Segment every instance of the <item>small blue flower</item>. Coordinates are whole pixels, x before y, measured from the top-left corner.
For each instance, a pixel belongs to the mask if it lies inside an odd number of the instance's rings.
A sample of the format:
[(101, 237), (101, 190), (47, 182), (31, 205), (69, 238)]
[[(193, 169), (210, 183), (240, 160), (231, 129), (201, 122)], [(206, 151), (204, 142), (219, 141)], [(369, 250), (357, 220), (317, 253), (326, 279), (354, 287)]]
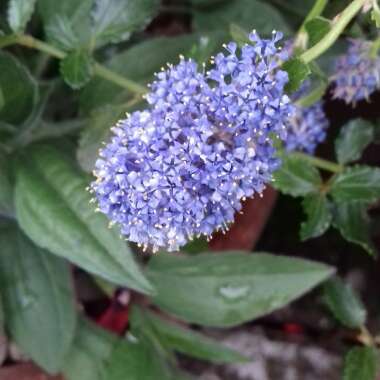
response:
[(292, 97), (294, 104), (294, 110), (292, 116), (287, 121), (287, 136), (285, 140), (285, 148), (288, 152), (297, 150), (312, 154), (313, 154), (318, 144), (324, 141), (326, 137), (326, 131), (329, 124), (323, 109), (323, 102), (320, 100), (309, 106), (305, 107), (299, 105), (295, 102), (305, 96), (310, 88), (310, 82), (308, 81), (303, 84), (300, 90), (295, 93)]
[(242, 208), (241, 202), (246, 198), (262, 192), (279, 165), (269, 133), (284, 134), (285, 120), (291, 112), (290, 100), (282, 93), (288, 76), (277, 67), (282, 55), (277, 52), (275, 44), (281, 35), (275, 34), (272, 40), (261, 40), (255, 33), (250, 38), (256, 45), (243, 47), (240, 53), (234, 43), (227, 45), (227, 55), (218, 54), (215, 59), (215, 66), (208, 74), (200, 73), (194, 61), (181, 59), (180, 63), (157, 75), (146, 98), (150, 106), (148, 110), (135, 112), (112, 129), (114, 136), (101, 152), (94, 173), (97, 179), (91, 186), (99, 204), (99, 209), (113, 222), (121, 226), (121, 231), (129, 240), (154, 250), (161, 248), (171, 251), (177, 250), (195, 236), (205, 235), (209, 237), (215, 230), (226, 230), (234, 218), (234, 214)]
[(333, 98), (342, 99), (348, 104), (354, 104), (363, 99), (368, 100), (370, 95), (380, 87), (380, 59), (377, 55), (375, 58), (370, 57), (371, 42), (362, 40), (356, 40), (352, 39), (347, 53), (339, 57), (336, 61), (336, 69), (332, 79), (334, 83), (333, 94)]

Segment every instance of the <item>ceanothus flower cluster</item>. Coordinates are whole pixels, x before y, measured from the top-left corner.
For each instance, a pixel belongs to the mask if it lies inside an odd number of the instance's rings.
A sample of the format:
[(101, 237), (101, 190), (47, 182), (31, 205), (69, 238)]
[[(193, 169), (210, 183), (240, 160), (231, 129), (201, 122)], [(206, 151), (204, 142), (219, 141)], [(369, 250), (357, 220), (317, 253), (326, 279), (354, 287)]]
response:
[(177, 250), (195, 236), (205, 235), (209, 238), (214, 230), (226, 230), (234, 218), (234, 214), (241, 209), (243, 200), (263, 191), (279, 164), (269, 134), (284, 135), (285, 122), (292, 110), (289, 100), (284, 93), (284, 87), (288, 80), (287, 74), (278, 67), (283, 55), (276, 46), (281, 34), (275, 32), (271, 40), (263, 40), (253, 33), (249, 36), (254, 45), (246, 45), (240, 50), (233, 42), (226, 46), (226, 54), (220, 53), (215, 57), (213, 66), (209, 72), (199, 71), (195, 62), (181, 58), (179, 64), (157, 74), (146, 97), (150, 107), (146, 110), (135, 112), (113, 128), (114, 136), (101, 152), (94, 173), (98, 179), (90, 185), (97, 198), (100, 210), (121, 227), (121, 233), (129, 240), (154, 250), (161, 248), (171, 251)]
[(313, 154), (318, 144), (324, 141), (326, 137), (326, 131), (329, 123), (323, 109), (323, 102), (319, 100), (309, 106), (304, 106), (297, 104), (298, 100), (307, 95), (311, 85), (309, 81), (306, 81), (302, 86), (292, 97), (294, 104), (293, 114), (287, 119), (287, 136), (285, 142), (285, 148), (288, 152), (295, 151), (302, 151), (309, 154)]
[(348, 104), (354, 104), (363, 99), (368, 100), (370, 95), (375, 91), (380, 88), (380, 59), (378, 55), (371, 57), (371, 49), (372, 43), (364, 40), (352, 39), (349, 47), (347, 53), (339, 57), (336, 61), (336, 69), (332, 79), (334, 83), (333, 94), (333, 98), (342, 99)]

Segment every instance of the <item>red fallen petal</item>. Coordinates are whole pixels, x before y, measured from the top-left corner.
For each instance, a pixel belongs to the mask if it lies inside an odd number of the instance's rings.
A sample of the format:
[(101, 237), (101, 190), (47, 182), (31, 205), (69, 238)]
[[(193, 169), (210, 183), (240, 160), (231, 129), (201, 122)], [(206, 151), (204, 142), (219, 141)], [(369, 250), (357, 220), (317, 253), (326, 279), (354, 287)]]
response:
[(97, 319), (97, 323), (104, 328), (109, 331), (113, 332), (117, 334), (122, 334), (127, 328), (129, 320), (129, 305), (130, 295), (127, 290), (123, 290), (116, 296), (112, 299), (111, 303), (102, 315)]
[(236, 249), (243, 250), (251, 250), (257, 242), (262, 232), (271, 213), (277, 198), (277, 192), (273, 188), (269, 187), (263, 192), (263, 198), (257, 197), (246, 200), (243, 205), (243, 214), (237, 214), (235, 222), (226, 234), (218, 233), (215, 234), (209, 244), (210, 249), (215, 251)]
[(301, 334), (304, 332), (304, 328), (300, 325), (295, 323), (285, 323), (283, 327), (284, 331), (289, 334)]
[(126, 329), (128, 325), (129, 317), (128, 312), (128, 308), (120, 309), (120, 305), (112, 303), (104, 313), (98, 318), (97, 323), (105, 329), (109, 331), (113, 332), (117, 334), (122, 334)]

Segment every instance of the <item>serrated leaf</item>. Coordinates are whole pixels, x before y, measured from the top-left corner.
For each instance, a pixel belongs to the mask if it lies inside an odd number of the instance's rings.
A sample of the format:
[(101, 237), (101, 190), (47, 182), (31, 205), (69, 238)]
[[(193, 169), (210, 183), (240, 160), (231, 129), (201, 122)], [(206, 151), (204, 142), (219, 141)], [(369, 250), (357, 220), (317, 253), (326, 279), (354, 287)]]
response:
[(155, 313), (136, 307), (132, 308), (131, 320), (132, 328), (143, 332), (147, 329), (151, 329), (161, 343), (167, 348), (193, 357), (218, 363), (227, 363), (246, 362), (248, 359), (238, 352), (223, 346), (221, 343), (214, 340), (192, 330), (173, 323), (160, 317)]
[(51, 373), (58, 373), (62, 367), (65, 356), (73, 340), (76, 322), (76, 315), (73, 290), (70, 270), (67, 263), (43, 250), (38, 248), (18, 230), (14, 224), (0, 230), (0, 236), (2, 248), (0, 259), (0, 281), (6, 317), (6, 325), (12, 340), (37, 363), (47, 371)]
[(162, 253), (152, 258), (148, 266), (148, 277), (157, 289), (157, 294), (152, 298), (153, 302), (161, 308), (187, 321), (209, 326), (224, 327), (238, 325), (242, 323), (262, 316), (284, 306), (308, 291), (333, 273), (333, 269), (323, 264), (296, 258), (277, 256), (261, 253), (249, 254), (235, 251), (180, 257)]
[(341, 203), (336, 205), (333, 220), (333, 224), (340, 232), (344, 238), (348, 241), (359, 245), (371, 255), (376, 256), (376, 249), (371, 241), (369, 229), (369, 221), (367, 213), (367, 205), (359, 202), (351, 202), (349, 203)]
[(272, 184), (276, 189), (286, 194), (294, 196), (304, 196), (308, 194), (318, 192), (322, 183), (319, 171), (313, 166), (306, 161), (293, 155), (290, 155), (282, 157), (282, 164), (279, 170), (274, 173), (274, 181)]
[(157, 13), (160, 2), (157, 0), (95, 0), (92, 11), (92, 39), (97, 46), (102, 46), (110, 42), (115, 43), (128, 39), (133, 31), (143, 29), (153, 17)]
[(306, 221), (302, 222), (301, 227), (300, 234), (301, 240), (306, 240), (312, 238), (317, 237), (323, 234), (329, 227), (332, 219), (332, 215), (328, 201), (324, 194), (312, 194), (305, 197), (302, 203), (305, 212), (307, 217)]
[(328, 20), (322, 17), (318, 16), (310, 20), (305, 24), (305, 28), (308, 34), (309, 40), (309, 48), (317, 43), (330, 31), (331, 27), (331, 22)]
[(354, 202), (358, 201), (370, 203), (375, 202), (380, 196), (380, 168), (361, 165), (347, 168), (341, 173), (337, 174), (331, 184), (330, 193), (337, 203), (346, 202)]
[(288, 73), (289, 80), (285, 88), (285, 92), (292, 93), (299, 89), (304, 80), (311, 74), (310, 66), (304, 62), (301, 58), (295, 57), (283, 63), (282, 68), (284, 70)]
[(350, 350), (346, 356), (344, 361), (343, 380), (375, 380), (376, 376), (378, 372), (378, 366), (379, 354), (376, 348), (370, 347), (355, 347)]
[(360, 158), (363, 151), (374, 139), (374, 130), (373, 125), (369, 122), (361, 119), (357, 119), (351, 121), (341, 128), (339, 135), (335, 141), (335, 148), (337, 159), (340, 164), (346, 164), (357, 160)]
[(25, 28), (33, 13), (36, 1), (37, 0), (10, 0), (8, 7), (8, 22), (13, 32), (18, 33), (23, 32)]
[(107, 221), (105, 216), (95, 212), (94, 205), (89, 204), (91, 196), (85, 189), (90, 179), (80, 172), (71, 161), (57, 150), (51, 147), (41, 145), (28, 150), (27, 157), (18, 164), (15, 192), (16, 215), (21, 227), (35, 243), (57, 255), (64, 257), (86, 270), (96, 274), (114, 283), (135, 289), (147, 293), (152, 292), (152, 288), (141, 272), (134, 259), (133, 254), (126, 244), (119, 236), (118, 230), (107, 228)]
[(2, 51), (0, 51), (0, 86), (3, 96), (3, 106), (0, 110), (0, 120), (12, 124), (19, 124), (29, 116), (38, 101), (38, 89), (37, 84), (33, 77), (30, 74), (26, 67), (21, 64), (17, 59), (10, 54)]
[(92, 58), (87, 51), (80, 50), (76, 50), (67, 54), (63, 60), (61, 60), (60, 67), (61, 74), (63, 78), (68, 85), (74, 89), (78, 89), (84, 86), (91, 78), (93, 74), (93, 63)]
[(112, 133), (110, 128), (125, 114), (125, 107), (115, 106), (110, 105), (95, 110), (91, 112), (89, 119), (80, 137), (77, 153), (77, 158), (81, 168), (87, 172), (91, 172), (94, 168), (95, 162), (99, 154), (99, 150), (102, 146), (102, 143), (108, 141)]
[(57, 15), (46, 27), (46, 33), (50, 42), (63, 50), (67, 51), (71, 50), (76, 49), (80, 46), (80, 40), (78, 36), (75, 32), (72, 25), (71, 21), (67, 16), (63, 15)]
[(290, 34), (291, 31), (286, 20), (278, 10), (272, 5), (267, 2), (255, 0), (240, 0), (238, 1), (228, 1), (220, 3), (216, 6), (200, 8), (193, 16), (193, 29), (202, 31), (219, 30), (224, 27), (227, 28), (232, 22), (246, 30), (250, 31), (254, 29), (262, 36), (270, 36), (273, 30), (279, 30), (286, 34)]
[(66, 50), (83, 48), (89, 45), (91, 38), (91, 19), (90, 15), (93, 4), (93, 0), (80, 0), (82, 1), (72, 0), (59, 1), (53, 0), (38, 0), (38, 9), (42, 19), (47, 36), (50, 42), (61, 48), (66, 48)]
[(361, 301), (350, 286), (337, 277), (329, 280), (324, 285), (324, 301), (336, 319), (345, 326), (351, 328), (359, 328), (365, 324), (367, 313)]

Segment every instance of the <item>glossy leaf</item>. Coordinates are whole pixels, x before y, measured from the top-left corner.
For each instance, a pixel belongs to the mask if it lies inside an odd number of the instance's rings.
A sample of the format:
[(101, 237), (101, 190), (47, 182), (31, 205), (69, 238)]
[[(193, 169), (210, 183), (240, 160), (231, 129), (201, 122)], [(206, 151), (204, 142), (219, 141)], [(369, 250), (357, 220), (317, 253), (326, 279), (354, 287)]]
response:
[(282, 307), (303, 294), (328, 277), (333, 273), (333, 269), (325, 265), (305, 260), (257, 253), (249, 255), (242, 252), (221, 252), (216, 254), (202, 254), (193, 256), (179, 257), (162, 253), (152, 258), (148, 266), (148, 276), (157, 289), (157, 295), (153, 297), (153, 302), (163, 309), (187, 321), (209, 326), (217, 326), (221, 327), (232, 326), (260, 317)]
[(288, 73), (289, 81), (285, 88), (286, 92), (292, 93), (299, 89), (304, 80), (311, 74), (310, 66), (304, 62), (300, 58), (296, 57), (290, 59), (282, 64), (282, 68)]
[(301, 240), (306, 240), (312, 238), (317, 237), (323, 234), (329, 227), (332, 219), (332, 215), (330, 209), (328, 201), (325, 195), (321, 194), (312, 194), (305, 197), (302, 203), (307, 219), (301, 224), (301, 228), (300, 233)]
[(68, 85), (74, 89), (78, 89), (84, 86), (91, 78), (93, 74), (93, 62), (91, 57), (88, 52), (81, 50), (74, 50), (66, 55), (66, 57), (62, 60), (60, 64), (60, 68), (61, 74)]
[(95, 213), (95, 206), (88, 203), (91, 197), (86, 190), (90, 179), (83, 175), (65, 156), (55, 149), (47, 146), (38, 146), (29, 150), (26, 158), (18, 165), (15, 194), (16, 214), (21, 227), (36, 244), (48, 249), (53, 253), (66, 258), (86, 270), (101, 276), (117, 284), (132, 288), (147, 293), (151, 292), (152, 288), (141, 272), (125, 242), (120, 238), (117, 230), (107, 228), (107, 221), (104, 215)]
[(307, 22), (305, 25), (305, 28), (308, 34), (309, 40), (309, 48), (317, 43), (330, 31), (331, 27), (331, 22), (328, 20), (322, 17), (315, 17)]
[(96, 45), (101, 46), (111, 42), (114, 43), (128, 39), (133, 31), (143, 29), (157, 12), (160, 2), (157, 0), (95, 0), (92, 12), (92, 39), (96, 41)]
[(18, 124), (25, 120), (32, 111), (38, 100), (38, 90), (36, 82), (27, 69), (14, 57), (10, 54), (2, 51), (0, 51), (0, 86), (3, 97), (3, 106), (0, 110), (0, 119), (1, 121), (13, 124)]
[(359, 201), (371, 203), (380, 198), (380, 168), (376, 167), (362, 166), (354, 166), (346, 169), (335, 177), (332, 183), (330, 192), (336, 202), (352, 202)]
[(291, 155), (282, 157), (282, 164), (279, 170), (274, 173), (274, 178), (273, 187), (282, 192), (294, 196), (304, 196), (308, 194), (318, 192), (319, 188), (322, 183), (318, 170), (306, 161)]
[(43, 21), (46, 33), (49, 41), (61, 48), (71, 49), (88, 46), (91, 38), (91, 19), (90, 15), (93, 4), (93, 0), (80, 0), (82, 1), (72, 0), (59, 1), (53, 0), (38, 0), (38, 9)]
[(346, 164), (357, 160), (360, 158), (363, 151), (374, 139), (374, 129), (371, 123), (361, 119), (357, 119), (351, 121), (341, 128), (339, 135), (335, 142), (335, 148), (338, 162), (341, 164)]
[(337, 277), (326, 282), (324, 286), (324, 300), (327, 305), (334, 316), (338, 321), (347, 327), (352, 328), (359, 328), (365, 324), (366, 318), (366, 311), (362, 303), (351, 287), (340, 279)]
[(183, 327), (168, 320), (160, 317), (154, 313), (134, 306), (131, 318), (131, 323), (134, 330), (138, 324), (138, 329), (143, 331), (150, 328), (162, 344), (169, 349), (197, 358), (219, 363), (225, 363), (246, 362), (248, 359), (241, 354), (233, 350), (223, 346), (221, 343), (207, 337), (188, 328)]
[(212, 30), (219, 30), (224, 27), (227, 28), (232, 23), (238, 25), (244, 29), (250, 31), (254, 29), (262, 36), (270, 36), (273, 30), (279, 30), (286, 34), (290, 33), (290, 29), (286, 21), (281, 14), (276, 8), (266, 2), (255, 0), (240, 0), (238, 1), (227, 1), (217, 6), (208, 7), (200, 10), (195, 13), (193, 19), (193, 26), (194, 30), (207, 31)]
[(375, 380), (378, 372), (378, 366), (379, 354), (376, 348), (370, 347), (355, 347), (350, 350), (346, 356), (344, 361), (343, 380)]
[(22, 32), (25, 28), (33, 13), (36, 1), (37, 0), (9, 0), (8, 11), (8, 22), (12, 30), (17, 33)]
[(70, 270), (66, 262), (37, 247), (18, 230), (17, 226), (13, 225), (0, 230), (0, 237), (2, 248), (0, 258), (0, 280), (6, 318), (6, 325), (12, 340), (39, 365), (49, 372), (56, 373), (62, 368), (65, 356), (73, 340), (76, 322), (76, 314), (74, 302), (74, 293), (71, 281)]
[(367, 213), (367, 206), (359, 202), (352, 202), (348, 203), (341, 203), (335, 208), (334, 215), (333, 224), (340, 232), (345, 239), (351, 242), (359, 245), (371, 255), (376, 255), (376, 249), (371, 241), (369, 229), (369, 221)]

